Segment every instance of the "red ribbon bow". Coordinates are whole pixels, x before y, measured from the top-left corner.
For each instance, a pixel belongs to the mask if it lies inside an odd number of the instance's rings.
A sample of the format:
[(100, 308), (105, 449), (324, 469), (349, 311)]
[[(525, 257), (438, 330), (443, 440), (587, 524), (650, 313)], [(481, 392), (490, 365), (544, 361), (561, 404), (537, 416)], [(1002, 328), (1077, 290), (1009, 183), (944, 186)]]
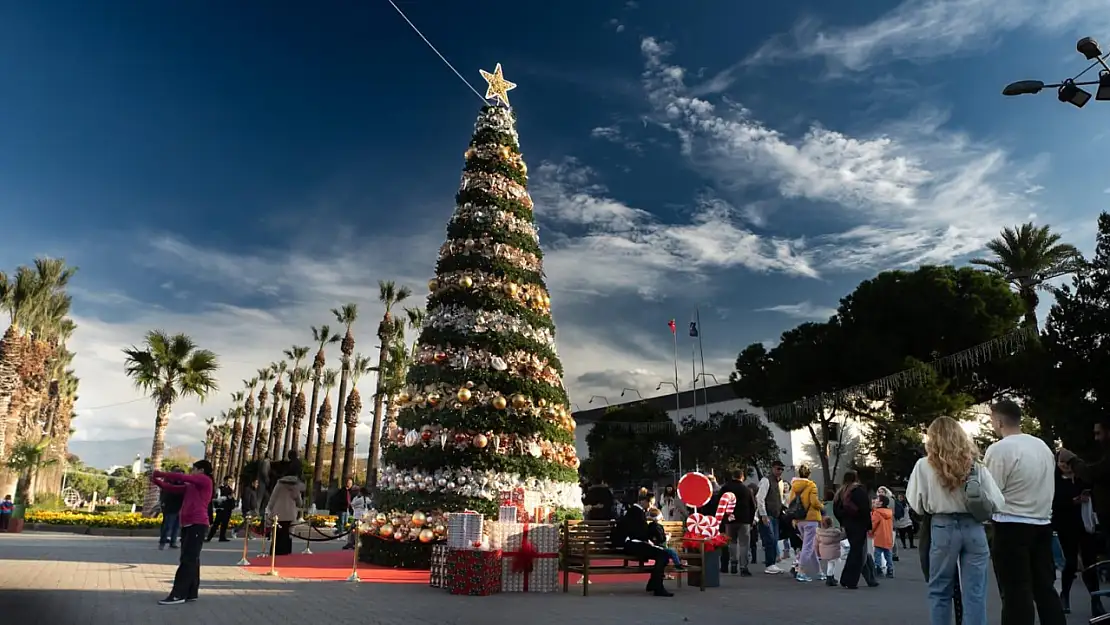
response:
[(539, 556), (539, 552), (530, 541), (523, 540), (519, 549), (515, 554), (514, 562), (512, 566), (513, 572), (529, 574), (533, 572), (535, 561)]

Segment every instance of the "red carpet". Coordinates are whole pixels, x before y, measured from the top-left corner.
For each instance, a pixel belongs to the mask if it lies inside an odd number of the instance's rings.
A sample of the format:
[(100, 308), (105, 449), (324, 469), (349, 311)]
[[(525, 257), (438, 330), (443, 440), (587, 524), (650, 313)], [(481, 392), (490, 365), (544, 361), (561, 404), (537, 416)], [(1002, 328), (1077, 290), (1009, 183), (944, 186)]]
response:
[[(282, 578), (327, 581), (345, 581), (352, 571), (353, 551), (328, 551), (309, 555), (295, 554), (276, 557), (275, 568)], [(358, 571), (361, 582), (401, 584), (429, 584), (429, 572), (425, 570), (403, 570), (376, 566), (359, 562)], [(592, 576), (593, 585), (617, 583), (646, 583), (647, 572), (637, 574)], [(250, 567), (242, 567), (249, 572), (260, 575), (266, 574), (270, 569), (270, 557), (265, 556), (252, 558)], [(571, 574), (572, 593), (580, 577), (576, 574)], [(561, 572), (558, 583), (562, 583)]]
[[(281, 577), (293, 579), (342, 581), (347, 579), (352, 570), (353, 551), (327, 551), (308, 555), (294, 554), (276, 557), (275, 568)], [(358, 566), (358, 575), (363, 582), (404, 584), (429, 584), (429, 570), (402, 570), (375, 566), (360, 562)], [(252, 573), (265, 575), (270, 569), (270, 557), (264, 556), (252, 558), (250, 566), (242, 568)]]

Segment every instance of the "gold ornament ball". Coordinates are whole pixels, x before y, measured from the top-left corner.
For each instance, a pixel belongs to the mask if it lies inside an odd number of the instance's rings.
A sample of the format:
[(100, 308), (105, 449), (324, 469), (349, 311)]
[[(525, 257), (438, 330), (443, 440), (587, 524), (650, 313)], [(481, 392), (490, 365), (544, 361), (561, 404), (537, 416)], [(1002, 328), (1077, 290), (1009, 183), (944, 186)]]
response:
[(543, 408), (547, 405), (547, 403), (545, 399), (541, 398), (536, 402), (538, 407)]
[(457, 393), (457, 398), (460, 402), (465, 403), (470, 401), (472, 394), (470, 390), (466, 388), (461, 388)]
[(398, 401), (403, 404), (408, 403), (411, 399), (410, 395), (406, 392), (401, 392), (398, 396)]
[(527, 404), (527, 400), (522, 394), (517, 394), (512, 397), (512, 404), (515, 409), (520, 410), (524, 408)]
[(511, 149), (507, 146), (501, 146), (499, 149), (499, 153), (502, 158), (509, 158), (511, 155)]
[(423, 527), (427, 520), (427, 516), (422, 511), (416, 511), (412, 513), (411, 524), (416, 527)]
[(470, 159), (468, 158), (472, 158), (476, 153), (476, 150), (473, 148), (468, 148), (464, 153), (464, 157)]
[(461, 286), (468, 289), (472, 287), (474, 283), (472, 278), (469, 276), (464, 276), (460, 281)]
[(488, 444), (488, 438), (483, 434), (478, 434), (473, 437), (472, 441), (474, 446), (478, 448), (485, 448)]
[(394, 529), (392, 525), (387, 523), (379, 528), (378, 532), (381, 537), (388, 538), (393, 535)]
[(494, 408), (498, 410), (504, 410), (507, 405), (506, 399), (502, 396), (495, 396), (491, 402)]
[(434, 292), (438, 287), (438, 281), (434, 279), (428, 281), (428, 290)]
[(436, 536), (444, 536), (447, 532), (447, 528), (443, 525), (440, 524), (435, 526), (433, 530)]
[(419, 538), (420, 542), (424, 543), (428, 543), (435, 539), (435, 535), (432, 530), (426, 529), (422, 529), (419, 534)]
[(427, 397), (427, 403), (433, 407), (439, 404), (440, 398), (437, 394), (429, 394)]
[(578, 469), (580, 465), (580, 460), (576, 457), (572, 459), (570, 464), (573, 469)]
[(387, 523), (387, 516), (383, 513), (379, 513), (375, 516), (374, 523), (379, 527)]
[(515, 298), (518, 294), (520, 290), (518, 285), (514, 283), (509, 283), (507, 286), (509, 294)]

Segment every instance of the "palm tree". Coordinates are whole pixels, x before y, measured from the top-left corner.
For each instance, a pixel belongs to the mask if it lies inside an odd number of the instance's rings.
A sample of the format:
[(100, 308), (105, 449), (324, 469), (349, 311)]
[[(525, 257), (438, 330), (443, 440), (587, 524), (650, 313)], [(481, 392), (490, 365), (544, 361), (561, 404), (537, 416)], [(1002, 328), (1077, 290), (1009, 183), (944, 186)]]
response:
[(1001, 276), (1015, 288), (1026, 307), (1024, 322), (1028, 327), (1038, 328), (1038, 319), (1036, 309), (1039, 303), (1038, 290), (1050, 290), (1051, 286), (1047, 284), (1050, 280), (1074, 273), (1081, 268), (1083, 261), (1081, 254), (1073, 245), (1060, 243), (1061, 235), (1051, 232), (1050, 226), (1036, 226), (1030, 222), (1013, 228), (1004, 228), (999, 237), (991, 240), (986, 246), (994, 255), (994, 259), (973, 259), (969, 263), (984, 267), (991, 273)]
[(259, 460), (264, 452), (262, 449), (268, 442), (263, 435), (265, 431), (263, 420), (266, 414), (266, 403), (268, 396), (268, 383), (274, 379), (274, 372), (269, 367), (257, 370), (257, 380), (261, 387), (258, 393), (258, 403), (255, 430), (255, 443), (252, 456), (252, 460)]
[[(316, 415), (319, 389), (322, 381), (322, 376), (326, 363), (325, 349), (326, 345), (339, 342), (340, 337), (337, 333), (333, 333), (328, 325), (323, 325), (318, 328), (314, 326), (310, 328), (318, 349), (311, 370), (312, 388), (311, 399), (308, 409), (309, 419), (314, 419)], [(314, 429), (311, 422), (308, 428), (304, 457), (306, 461), (313, 456), (312, 451), (313, 435)]]
[(320, 377), (320, 383), (324, 388), (323, 398), (316, 417), (318, 432), (318, 442), (314, 462), (313, 485), (320, 485), (322, 477), (324, 444), (326, 434), (332, 418), (330, 398), (330, 392), (335, 387), (340, 373), (333, 369), (326, 369)]
[[(161, 331), (151, 331), (146, 335), (144, 348), (133, 347), (123, 350), (125, 355), (125, 372), (140, 390), (149, 394), (156, 406), (155, 425), (150, 462), (152, 471), (160, 470), (163, 458), (165, 433), (173, 406), (181, 398), (195, 396), (203, 401), (219, 387), (215, 376), (219, 368), (217, 356), (209, 350), (200, 349), (190, 337), (184, 334), (169, 335)], [(144, 499), (143, 512), (145, 516), (152, 516), (158, 496), (158, 488), (151, 484)]]
[[(383, 366), (375, 368), (381, 380), (380, 393), (385, 400), (384, 411), (386, 426), (382, 428), (382, 432), (378, 439), (378, 446), (382, 445), (396, 426), (397, 407), (396, 402), (397, 397), (406, 384), (406, 376), (408, 368), (412, 360), (405, 342), (403, 321), (395, 318), (394, 323), (398, 326), (395, 332), (395, 340), (390, 343), (390, 347)], [(376, 487), (376, 472), (371, 469), (368, 462), (366, 482)]]
[(289, 420), (287, 431), (292, 433), (287, 440), (287, 452), (299, 452), (299, 446), (304, 418), (307, 413), (307, 400), (303, 388), (309, 376), (308, 370), (302, 366), (291, 370), (290, 379), (293, 389), (290, 393)]
[(14, 445), (10, 451), (9, 458), (5, 464), (7, 468), (15, 472), (19, 475), (18, 485), (16, 493), (16, 503), (24, 507), (34, 503), (34, 491), (32, 487), (39, 469), (46, 465), (53, 464), (56, 460), (46, 458), (46, 453), (50, 445), (50, 440), (47, 436), (36, 441), (24, 440)]
[[(4, 457), (7, 447), (22, 434), (17, 429), (26, 408), (37, 410), (43, 400), (52, 380), (43, 377), (53, 357), (65, 351), (63, 345), (75, 326), (68, 318), (71, 299), (64, 291), (77, 268), (66, 266), (62, 259), (36, 258), (34, 267), (20, 266), (11, 278), (0, 271), (0, 309), (8, 311), (10, 322), (0, 342), (0, 457)], [(18, 395), (21, 401), (12, 404)], [(29, 389), (27, 382), (35, 385)]]
[[(385, 361), (389, 353), (391, 344), (395, 339), (397, 327), (392, 318), (393, 307), (408, 298), (412, 293), (410, 288), (403, 285), (399, 287), (392, 281), (379, 281), (379, 300), (384, 308), (384, 314), (378, 328), (378, 337), (380, 342), (378, 359), (379, 369), (383, 369)], [(368, 485), (373, 489), (376, 485), (379, 462), (383, 413), (385, 409), (385, 402), (383, 394), (383, 377), (379, 371), (375, 392), (373, 421), (371, 427), (371, 437), (368, 464)]]
[(206, 434), (204, 444), (204, 459), (212, 459), (215, 439), (214, 424), (216, 419), (213, 417), (203, 419), (206, 425)]
[(285, 391), (282, 379), (289, 365), (284, 360), (270, 364), (270, 368), (275, 374), (275, 383), (272, 389), (273, 402), (270, 418), (270, 436), (268, 437), (270, 454), (271, 459), (280, 459), (275, 457), (278, 453), (282, 441), (279, 437), (284, 428), (284, 423), (278, 424), (278, 414), (285, 401)]
[(302, 382), (301, 377), (300, 364), (308, 355), (310, 348), (306, 346), (294, 346), (284, 351), (285, 357), (294, 362), (289, 377), (292, 398), (290, 402), (289, 413), (289, 422), (286, 428), (286, 437), (282, 446), (282, 458), (286, 457), (287, 452), (292, 449), (296, 449), (299, 443), (299, 435), (301, 427), (298, 421), (294, 426), (294, 406), (297, 395), (301, 393)]
[(343, 412), (345, 405), (346, 394), (350, 373), (351, 358), (354, 352), (355, 342), (351, 329), (357, 318), (357, 304), (349, 303), (331, 311), (338, 322), (345, 326), (346, 332), (341, 342), (341, 363), (340, 380), (335, 419), (336, 420), (331, 457), (331, 465), (329, 469), (329, 484), (338, 478), (337, 472), (339, 468), (339, 452), (343, 430), (340, 425), (344, 416)]
[(232, 420), (230, 431), (230, 443), (228, 452), (228, 473), (233, 479), (237, 487), (239, 482), (239, 465), (240, 447), (242, 440), (243, 428), (242, 423), (240, 418), (243, 412), (241, 404), (243, 402), (245, 394), (241, 391), (232, 392), (233, 409), (229, 412)]
[(257, 377), (251, 379), (242, 381), (243, 385), (246, 390), (245, 395), (245, 401), (242, 406), (240, 417), (242, 421), (242, 434), (240, 450), (236, 462), (236, 477), (240, 474), (244, 465), (249, 457), (251, 447), (253, 440), (254, 429), (251, 423), (254, 413), (254, 390), (258, 383)]
[(362, 401), (357, 385), (363, 375), (372, 371), (373, 369), (370, 359), (360, 354), (356, 354), (351, 369), (351, 390), (347, 397), (344, 408), (346, 431), (344, 447), (344, 456), (341, 474), (342, 478), (353, 477), (352, 473), (354, 462), (356, 432), (362, 407)]

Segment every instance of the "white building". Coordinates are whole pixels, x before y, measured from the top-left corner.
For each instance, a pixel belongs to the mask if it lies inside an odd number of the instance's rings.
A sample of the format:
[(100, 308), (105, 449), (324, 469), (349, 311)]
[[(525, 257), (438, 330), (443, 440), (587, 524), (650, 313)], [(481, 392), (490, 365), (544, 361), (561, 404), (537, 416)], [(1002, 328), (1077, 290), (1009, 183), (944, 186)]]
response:
[[(677, 426), (683, 417), (695, 414), (697, 419), (704, 419), (711, 413), (730, 413), (742, 410), (760, 417), (770, 428), (778, 445), (783, 451), (780, 459), (787, 466), (785, 477), (793, 476), (797, 466), (804, 464), (809, 465), (812, 471), (811, 476), (820, 488), (824, 487), (821, 463), (813, 437), (807, 429), (787, 432), (765, 419), (762, 409), (754, 407), (746, 400), (736, 396), (730, 384), (726, 383), (692, 391), (684, 391), (676, 397), (674, 393), (572, 413), (576, 423), (576, 449), (579, 459), (586, 459), (589, 454), (586, 437), (607, 410), (642, 402), (653, 408), (664, 411)], [(855, 421), (847, 419), (836, 419), (843, 432), (830, 433), (830, 440), (840, 440), (839, 444), (830, 442), (829, 456), (830, 470), (836, 465), (836, 471), (833, 480), (837, 483), (853, 463), (860, 443), (860, 429)], [(694, 470), (694, 458), (683, 458), (682, 471)]]

